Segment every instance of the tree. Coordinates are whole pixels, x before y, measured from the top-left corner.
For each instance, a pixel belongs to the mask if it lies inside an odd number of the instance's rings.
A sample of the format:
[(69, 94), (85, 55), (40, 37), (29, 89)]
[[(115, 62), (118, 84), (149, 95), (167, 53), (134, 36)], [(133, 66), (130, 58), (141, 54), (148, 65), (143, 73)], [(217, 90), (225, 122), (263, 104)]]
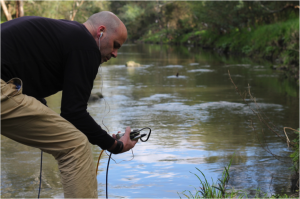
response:
[(14, 18), (16, 18), (24, 16), (23, 2), (22, 0), (12, 1), (8, 1), (0, 0), (1, 2), (1, 6), (4, 13), (7, 21), (12, 20)]
[(0, 0), (1, 1), (1, 5), (4, 13), (6, 17), (7, 21), (12, 20), (12, 17), (10, 12), (6, 5), (6, 4), (4, 0)]
[(16, 18), (21, 17), (25, 16), (24, 15), (23, 2), (23, 0), (20, 0), (16, 1)]
[(93, 1), (77, 0), (72, 1), (28, 1), (24, 2), (24, 11), (27, 16), (40, 16), (49, 18), (58, 19), (75, 20), (81, 23), (85, 22), (88, 18), (90, 16), (95, 13), (99, 12), (103, 10), (109, 10), (110, 2), (104, 1)]

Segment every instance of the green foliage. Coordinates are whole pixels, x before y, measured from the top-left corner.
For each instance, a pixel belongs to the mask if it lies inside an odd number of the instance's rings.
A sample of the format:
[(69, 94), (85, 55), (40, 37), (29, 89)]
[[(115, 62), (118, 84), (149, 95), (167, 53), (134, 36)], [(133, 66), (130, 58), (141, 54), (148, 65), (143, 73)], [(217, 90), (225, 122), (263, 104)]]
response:
[[(208, 182), (203, 172), (197, 168), (196, 169), (200, 172), (203, 177), (203, 181), (197, 174), (193, 173), (199, 180), (200, 182), (200, 191), (195, 188), (196, 192), (194, 195), (191, 191), (186, 191), (186, 190), (181, 193), (184, 196), (188, 198), (224, 198), (233, 197), (237, 194), (233, 190), (231, 193), (227, 193), (226, 190), (225, 185), (227, 184), (230, 177), (229, 174), (229, 170), (231, 165), (232, 159), (226, 168), (225, 166), (225, 168), (222, 174), (222, 178), (218, 179), (219, 183), (214, 183), (212, 178), (212, 184), (208, 183)], [(181, 199), (180, 193), (178, 193), (178, 194)]]
[(269, 198), (291, 198), (286, 194), (281, 194), (283, 195), (277, 194), (273, 195)]
[[(135, 4), (131, 5), (132, 4), (128, 4), (126, 5), (122, 8), (119, 10), (121, 10), (124, 12), (123, 14), (123, 18), (122, 18), (126, 23), (127, 21), (131, 22), (135, 20), (140, 16), (144, 14), (145, 10), (142, 8), (141, 8)], [(126, 14), (124, 13), (126, 12)]]
[(298, 17), (298, 10), (292, 7), (285, 7), (288, 5), (299, 5), (299, 2), (288, 1), (282, 2), (271, 2), (249, 1), (207, 1), (203, 2), (190, 2), (190, 6), (191, 10), (197, 21), (201, 22), (206, 24), (208, 28), (213, 30), (217, 33), (227, 32), (231, 32), (236, 29), (242, 29), (248, 27), (254, 28), (259, 25), (268, 24), (281, 21), (285, 21), (286, 19)]
[[(123, 20), (125, 24), (131, 26), (132, 29), (144, 29), (155, 28), (154, 32), (159, 31), (163, 28), (170, 30), (175, 30), (181, 34), (183, 33), (192, 32), (192, 30), (199, 30), (209, 29), (219, 34), (223, 34), (250, 27), (255, 28), (260, 25), (284, 21), (291, 18), (298, 18), (298, 10), (293, 7), (299, 5), (299, 2), (293, 1), (237, 1), (158, 1), (153, 2), (135, 1), (115, 1), (111, 2), (105, 1), (89, 1), (83, 0), (61, 1), (57, 0), (53, 1), (39, 1), (31, 0), (29, 1), (24, 1), (24, 11), (25, 15), (31, 15), (57, 18), (70, 19), (70, 15), (74, 10), (78, 9), (78, 19), (85, 18), (94, 13), (103, 10), (108, 10), (113, 12)], [(139, 32), (134, 30), (130, 37), (138, 38), (148, 31)], [(15, 1), (5, 1), (14, 11), (15, 5)], [(82, 1), (83, 5), (79, 6)]]
[[(128, 5), (124, 5), (122, 8), (118, 9), (122, 12), (119, 15), (119, 16), (124, 22), (124, 23), (127, 27), (127, 28), (129, 35), (130, 40), (132, 36), (132, 35), (136, 35), (138, 31), (141, 27), (138, 25), (140, 20), (141, 19), (142, 19), (145, 12), (143, 8), (139, 7), (138, 5), (132, 4), (126, 4)], [(133, 38), (135, 38), (134, 36)]]
[(289, 156), (292, 158), (293, 164), (293, 168), (298, 174), (299, 172), (299, 133), (300, 129), (299, 129), (296, 131), (293, 132), (298, 136), (293, 140), (292, 140), (295, 144), (293, 148), (294, 150), (294, 152)]
[(238, 5), (241, 3), (237, 1), (216, 2), (212, 1), (206, 1), (204, 2), (190, 2), (192, 12), (197, 19), (197, 20), (202, 22), (208, 28), (217, 32), (221, 32), (223, 30), (227, 30), (231, 28), (235, 27), (238, 12), (234, 13), (230, 11), (232, 11), (238, 9)]
[[(109, 10), (110, 2), (102, 1), (83, 1), (79, 0), (67, 1), (60, 1), (56, 0), (50, 1), (37, 1), (32, 0), (28, 1), (23, 1), (24, 16), (40, 16), (50, 18), (59, 19), (63, 19), (72, 20), (74, 11), (76, 12), (74, 20), (75, 20), (81, 23), (85, 22), (89, 16), (95, 13), (99, 12), (103, 10)], [(16, 1), (4, 1), (10, 9), (13, 18), (15, 18), (15, 12)], [(2, 12), (1, 17), (2, 22), (5, 18)]]
[[(88, 1), (84, 0), (60, 1), (37, 1), (32, 0), (28, 1), (24, 1), (24, 11), (25, 15), (29, 15), (40, 16), (58, 19), (73, 19), (82, 23), (92, 14), (104, 10), (108, 10), (113, 12), (120, 17), (127, 27), (130, 40), (136, 40), (147, 34), (150, 30), (154, 33), (162, 31), (166, 31), (164, 35), (165, 41), (172, 42), (185, 42), (191, 39), (197, 42), (202, 38), (198, 35), (201, 30), (208, 30), (215, 35), (221, 36), (225, 34), (235, 33), (237, 31), (248, 29), (254, 30), (261, 25), (274, 23), (283, 22), (291, 18), (298, 18), (298, 9), (294, 9), (292, 5), (297, 6), (300, 2), (290, 1), (275, 1), (271, 2), (251, 1), (152, 1), (148, 2), (140, 1)], [(282, 30), (286, 41), (298, 38), (290, 37), (290, 34), (299, 35), (297, 31), (289, 32), (290, 29)], [(234, 46), (228, 42), (220, 44), (222, 47), (234, 49)], [(11, 8), (15, 8), (15, 1), (5, 1)], [(267, 38), (271, 39), (277, 31), (269, 31)], [(253, 36), (257, 40), (253, 45), (259, 45), (259, 35)], [(294, 24), (295, 30), (299, 30), (299, 24)], [(76, 12), (75, 19), (71, 14)], [(2, 22), (4, 19), (3, 12), (1, 16)], [(298, 49), (296, 45), (292, 48)], [(209, 40), (207, 44), (212, 43)]]
[(111, 10), (117, 14), (127, 27), (129, 38), (131, 40), (146, 39), (147, 41), (151, 40), (151, 42), (155, 36), (149, 35), (149, 30), (151, 30), (151, 35), (159, 32), (164, 32), (163, 37), (165, 37), (154, 42), (173, 42), (177, 35), (182, 35), (188, 32), (191, 32), (195, 24), (191, 22), (191, 17), (188, 11), (188, 2), (145, 2), (143, 1), (133, 2), (127, 1), (129, 2), (117, 2), (112, 3)]
[[(230, 167), (232, 162), (231, 158), (230, 162), (227, 167), (224, 168), (221, 179), (218, 179), (219, 183), (214, 183), (212, 178), (212, 183), (210, 184), (207, 180), (203, 172), (197, 168), (196, 168), (200, 173), (202, 175), (203, 179), (198, 175), (194, 173), (193, 174), (199, 179), (200, 183), (200, 189), (198, 189), (194, 187), (195, 191), (193, 195), (192, 191), (186, 190), (180, 193), (178, 193), (179, 197), (183, 196), (189, 199), (211, 198), (248, 198), (248, 197), (245, 190), (235, 191), (234, 189), (227, 191), (226, 192), (226, 187), (225, 187), (228, 182), (230, 177), (229, 172)], [(255, 198), (291, 198), (286, 194), (277, 194), (273, 195), (270, 197), (266, 196), (269, 194), (263, 192), (258, 188), (259, 189), (254, 189), (255, 193), (254, 199)], [(298, 136), (298, 140), (299, 142), (299, 138)]]
[(158, 24), (154, 22), (159, 18), (159, 14), (155, 9), (155, 2), (116, 2), (116, 6), (115, 8), (115, 3), (114, 1), (111, 7), (112, 10), (115, 11), (116, 15), (123, 21), (127, 28), (128, 34), (128, 39), (131, 40), (135, 40), (142, 36), (146, 34), (150, 31), (156, 33)]
[(241, 52), (244, 54), (249, 54), (252, 50), (252, 48), (250, 46), (246, 45), (242, 47)]

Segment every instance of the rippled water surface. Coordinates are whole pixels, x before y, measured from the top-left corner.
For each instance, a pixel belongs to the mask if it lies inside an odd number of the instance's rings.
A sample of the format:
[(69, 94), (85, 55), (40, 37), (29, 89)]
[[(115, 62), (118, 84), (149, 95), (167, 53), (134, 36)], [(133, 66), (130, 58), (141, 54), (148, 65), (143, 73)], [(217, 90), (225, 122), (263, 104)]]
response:
[[(113, 133), (124, 130), (127, 125), (136, 128), (151, 127), (152, 133), (149, 142), (139, 142), (133, 150), (134, 159), (131, 152), (114, 156), (109, 168), (108, 191), (109, 197), (124, 198), (179, 198), (178, 194), (187, 189), (194, 193), (194, 188), (199, 188), (199, 181), (193, 173), (202, 176), (195, 168), (201, 169), (209, 181), (220, 178), (224, 168), (232, 160), (228, 189), (243, 190), (252, 197), (255, 193), (250, 189), (259, 189), (270, 194), (275, 193), (289, 193), (291, 171), (287, 170), (291, 165), (288, 158), (282, 158), (280, 162), (263, 149), (258, 139), (264, 138), (270, 151), (274, 154), (286, 157), (291, 153), (284, 143), (262, 125), (236, 91), (228, 76), (228, 69), (234, 82), (243, 93), (250, 84), (252, 94), (256, 99), (261, 111), (281, 130), (285, 127), (299, 128), (299, 106), (298, 89), (279, 79), (278, 74), (270, 69), (270, 63), (259, 61), (255, 62), (245, 58), (227, 57), (191, 47), (183, 47), (152, 45), (126, 45), (121, 48), (117, 58), (102, 65), (96, 78), (92, 93), (103, 92), (104, 99), (89, 103), (88, 111), (102, 127)], [(37, 197), (40, 160), (40, 150), (16, 143), (2, 136), (1, 143), (1, 197)], [(47, 154), (43, 156), (43, 179), (41, 197), (63, 197), (58, 168), (55, 159)], [(100, 161), (98, 176), (98, 189), (99, 197), (105, 197), (105, 177), (108, 158), (106, 154)], [(49, 107), (59, 112), (61, 92), (47, 99)], [(100, 152), (99, 147), (93, 146), (95, 166)], [(141, 67), (125, 67), (126, 61), (136, 61)], [(250, 127), (252, 120), (255, 131)], [(251, 102), (251, 107), (255, 107), (255, 103)]]

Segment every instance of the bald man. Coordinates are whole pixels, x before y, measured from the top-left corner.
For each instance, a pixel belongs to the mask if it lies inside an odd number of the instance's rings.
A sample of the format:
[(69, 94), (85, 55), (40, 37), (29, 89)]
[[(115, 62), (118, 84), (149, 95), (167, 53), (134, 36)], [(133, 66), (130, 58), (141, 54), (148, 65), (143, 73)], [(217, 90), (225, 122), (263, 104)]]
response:
[[(126, 128), (124, 137), (117, 141), (115, 135), (111, 136), (97, 124), (87, 111), (87, 104), (93, 85), (100, 64), (107, 61), (112, 57), (116, 58), (118, 50), (127, 39), (127, 31), (125, 26), (117, 16), (110, 12), (105, 11), (93, 15), (83, 24), (71, 21), (29, 16), (15, 19), (1, 24), (1, 134), (23, 144), (41, 149), (43, 151), (53, 155), (58, 162), (65, 198), (98, 198), (96, 175), (90, 144), (94, 144), (115, 154), (126, 152), (135, 146), (136, 142), (129, 139), (130, 127)], [(54, 94), (62, 90), (61, 113), (60, 116), (47, 107), (44, 98)]]

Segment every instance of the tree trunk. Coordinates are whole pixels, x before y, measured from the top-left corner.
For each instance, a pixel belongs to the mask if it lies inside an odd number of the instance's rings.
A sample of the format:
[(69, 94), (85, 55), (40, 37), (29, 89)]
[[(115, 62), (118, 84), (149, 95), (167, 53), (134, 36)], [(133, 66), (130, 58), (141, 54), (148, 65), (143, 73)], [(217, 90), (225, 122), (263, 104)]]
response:
[(23, 1), (24, 0), (20, 0), (20, 8), (19, 6), (20, 13), (20, 17), (23, 17), (24, 15)]
[(8, 10), (6, 5), (4, 1), (5, 0), (0, 0), (1, 1), (1, 5), (4, 13), (7, 19), (7, 21), (12, 20), (12, 17)]
[(21, 17), (25, 16), (24, 15), (23, 2), (22, 0), (18, 0), (17, 2), (16, 0), (16, 18)]
[(74, 21), (76, 14), (79, 9), (82, 5), (84, 1), (85, 0), (81, 0), (80, 4), (78, 1), (74, 1), (73, 5), (72, 16), (70, 17), (71, 19), (69, 20)]

